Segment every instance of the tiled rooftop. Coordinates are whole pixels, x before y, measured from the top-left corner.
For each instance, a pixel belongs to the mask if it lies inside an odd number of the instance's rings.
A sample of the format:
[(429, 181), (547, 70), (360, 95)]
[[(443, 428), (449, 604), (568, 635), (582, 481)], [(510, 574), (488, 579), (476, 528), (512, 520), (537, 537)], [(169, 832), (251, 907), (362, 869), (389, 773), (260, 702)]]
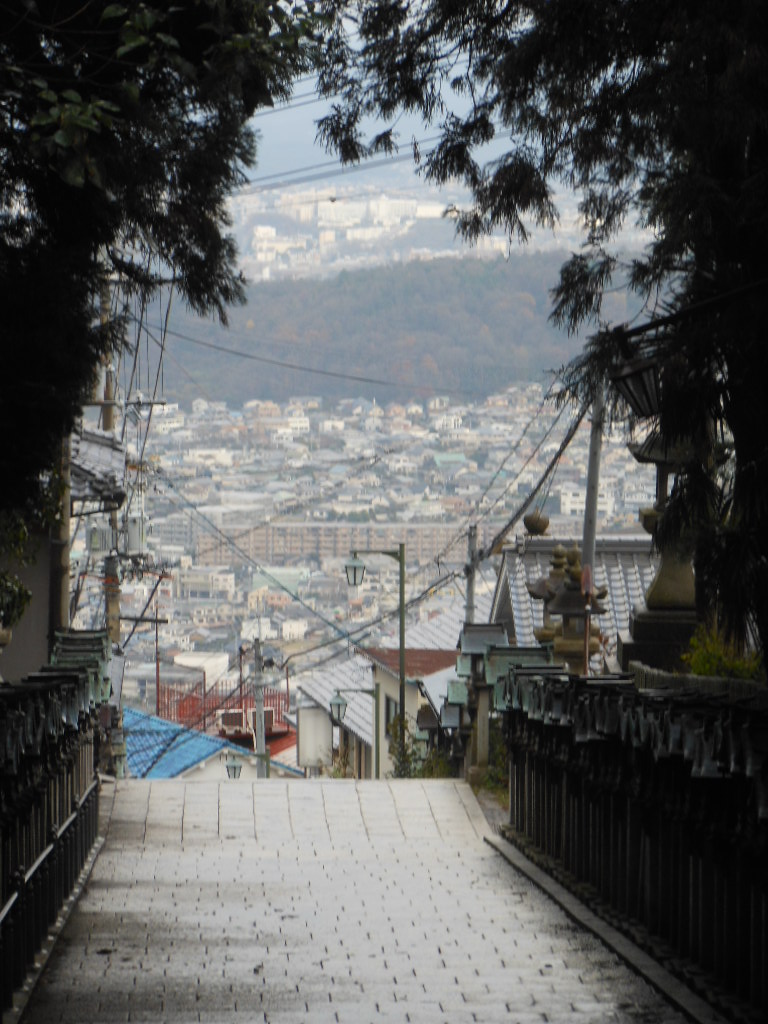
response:
[[(606, 587), (608, 592), (602, 602), (606, 609), (605, 613), (597, 618), (600, 629), (607, 639), (609, 654), (614, 649), (618, 633), (627, 629), (632, 607), (642, 599), (655, 574), (658, 558), (652, 551), (650, 537), (605, 536), (597, 538), (593, 576), (597, 590)], [(491, 614), (493, 619), (507, 626), (511, 643), (521, 646), (535, 645), (534, 629), (542, 625), (542, 601), (531, 598), (525, 585), (548, 575), (554, 546), (559, 543), (567, 549), (573, 546), (573, 540), (543, 536), (520, 538), (505, 548)]]
[(240, 750), (226, 741), (126, 707), (123, 712), (124, 733), (126, 741), (128, 770), (132, 777), (155, 779), (173, 778), (226, 749)]

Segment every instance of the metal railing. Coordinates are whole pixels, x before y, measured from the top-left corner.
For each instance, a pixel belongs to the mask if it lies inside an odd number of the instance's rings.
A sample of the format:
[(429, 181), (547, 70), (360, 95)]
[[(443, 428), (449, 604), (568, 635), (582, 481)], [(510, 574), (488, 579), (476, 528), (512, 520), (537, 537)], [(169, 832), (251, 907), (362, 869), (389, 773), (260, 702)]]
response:
[(14, 991), (21, 987), (43, 946), (50, 929), (55, 923), (64, 905), (73, 892), (98, 835), (99, 799), (99, 781), (95, 779), (80, 798), (76, 798), (73, 811), (66, 820), (51, 829), (49, 843), (29, 867), (17, 867), (12, 876), (14, 890), (0, 911), (0, 990), (3, 1011), (12, 1008)]
[(706, 977), (707, 991), (718, 989), (764, 1014), (768, 1011), (768, 882), (765, 852), (768, 839), (768, 800), (762, 767), (768, 754), (768, 716), (755, 707), (707, 697), (693, 691), (637, 691), (572, 681), (561, 694), (545, 678), (525, 681), (506, 713), (510, 759), (510, 825), (505, 834), (566, 885), (575, 886), (581, 898), (594, 899), (607, 908), (616, 927), (643, 928), (651, 945), (659, 948), (688, 975)]

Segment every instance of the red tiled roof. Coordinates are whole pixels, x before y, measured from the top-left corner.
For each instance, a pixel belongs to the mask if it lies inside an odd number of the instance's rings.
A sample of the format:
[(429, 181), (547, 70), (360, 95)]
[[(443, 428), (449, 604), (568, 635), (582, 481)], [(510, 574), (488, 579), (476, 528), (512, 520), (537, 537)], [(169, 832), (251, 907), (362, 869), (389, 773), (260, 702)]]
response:
[[(409, 648), (405, 652), (405, 670), (407, 678), (423, 678), (439, 671), (455, 666), (457, 659), (457, 650), (444, 650)], [(371, 659), (394, 675), (399, 676), (399, 650), (395, 648), (366, 648), (360, 652), (368, 655)]]

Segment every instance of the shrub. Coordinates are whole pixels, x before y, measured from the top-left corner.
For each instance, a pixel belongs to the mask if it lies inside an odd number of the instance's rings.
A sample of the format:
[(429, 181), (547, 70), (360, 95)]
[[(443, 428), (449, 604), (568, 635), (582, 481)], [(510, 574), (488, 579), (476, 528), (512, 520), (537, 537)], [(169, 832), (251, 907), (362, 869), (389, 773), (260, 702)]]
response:
[(691, 639), (689, 651), (682, 655), (682, 659), (689, 667), (692, 675), (745, 679), (764, 679), (764, 669), (758, 652), (741, 653), (734, 645), (727, 642), (715, 629), (699, 626)]

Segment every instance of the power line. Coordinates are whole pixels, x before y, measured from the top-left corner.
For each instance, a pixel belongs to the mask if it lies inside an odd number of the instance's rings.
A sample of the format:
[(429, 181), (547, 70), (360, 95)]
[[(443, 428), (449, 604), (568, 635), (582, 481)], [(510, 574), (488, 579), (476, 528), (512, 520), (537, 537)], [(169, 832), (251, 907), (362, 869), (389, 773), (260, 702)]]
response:
[[(167, 329), (164, 333), (185, 342), (238, 358), (290, 370), (328, 378), (338, 379), (390, 388), (403, 388), (402, 382), (310, 367), (305, 365), (280, 360), (250, 352), (245, 352), (213, 342), (195, 338), (177, 331)], [(456, 389), (419, 384), (412, 385), (415, 393), (426, 396), (438, 393), (462, 396), (480, 395), (482, 392), (469, 389)], [(149, 328), (145, 326), (144, 330), (155, 342), (160, 343), (149, 333)]]
[(514, 514), (494, 537), (488, 546), (478, 552), (477, 559), (478, 564), (494, 554), (509, 531), (520, 519), (533, 501), (541, 487), (560, 459), (573, 438), (588, 408), (588, 404), (584, 403), (571, 424), (561, 444), (533, 489), (519, 507)]
[[(524, 513), (574, 437), (577, 429), (586, 412), (586, 403), (572, 422), (561, 444), (540, 478), (536, 486), (487, 548), (478, 552), (475, 565), (478, 566), (494, 553), (508, 531)], [(344, 631), (304, 603), (300, 598), (268, 573), (235, 545), (230, 542), (246, 561), (251, 563), (295, 600), (336, 631), (338, 635), (334, 642), (342, 641), (364, 651), (353, 638), (361, 634), (368, 635), (373, 626), (399, 613), (399, 608), (394, 612), (385, 614), (353, 631)], [(454, 571), (437, 580), (420, 593), (406, 602), (406, 611), (430, 597), (445, 586), (462, 576), (464, 571)], [(343, 655), (348, 648), (344, 647), (294, 673), (294, 677), (317, 669)], [(205, 705), (206, 694), (204, 689), (203, 695), (204, 707), (201, 717), (203, 721), (209, 713), (214, 713), (231, 699), (238, 687), (234, 688), (223, 696), (212, 710)], [(178, 492), (180, 498), (218, 534), (228, 541), (227, 536)], [(170, 739), (168, 743), (155, 759), (154, 764), (174, 740)], [(158, 470), (158, 475), (174, 486), (167, 476)], [(297, 656), (305, 656), (311, 651), (306, 651)], [(332, 644), (334, 639), (330, 639), (328, 645)], [(283, 666), (287, 666), (287, 659)]]
[(487, 510), (479, 514), (480, 506), (509, 460), (518, 450), (532, 425), (537, 422), (547, 400), (546, 395), (540, 403), (538, 409), (532, 414), (519, 437), (511, 449), (504, 457), (480, 496), (475, 502), (473, 511), (466, 516), (465, 523), (455, 536), (438, 554), (438, 561), (446, 555), (456, 543), (468, 536), (469, 526), (479, 518), (487, 518), (517, 480), (527, 466), (538, 453), (544, 442), (554, 428), (562, 413), (562, 409), (513, 478), (509, 481), (504, 489)]
[[(414, 437), (400, 445), (389, 447), (373, 455), (360, 455), (352, 459), (339, 459), (325, 466), (326, 471), (343, 467), (352, 472), (361, 467), (371, 470), (388, 457), (402, 454), (422, 444), (421, 437)], [(296, 501), (285, 511), (285, 515), (294, 514), (313, 505), (317, 499), (318, 495), (307, 498), (304, 502)], [(230, 533), (229, 536), (236, 541), (247, 536), (255, 529), (268, 525), (268, 521), (261, 521), (239, 531)], [(165, 349), (165, 355), (170, 357), (188, 377), (205, 394), (201, 385), (172, 354), (169, 349)], [(147, 332), (156, 345), (160, 346), (160, 341), (145, 327)], [(327, 491), (332, 491), (338, 486), (337, 482), (328, 482)], [(234, 427), (240, 422), (232, 417), (227, 410), (228, 418)], [(282, 518), (279, 513), (269, 521)], [(326, 493), (321, 489), (320, 498)], [(451, 542), (447, 550), (456, 542)]]
[[(252, 116), (251, 120), (254, 121), (281, 113), (325, 102), (325, 98), (317, 95), (316, 93), (308, 92), (296, 96), (289, 102), (277, 105), (273, 107), (261, 109)], [(314, 97), (310, 99), (307, 97)]]
[[(398, 614), (398, 610), (388, 612), (355, 630), (345, 630), (324, 616), (262, 566), (182, 494), (177, 486), (164, 471), (156, 466), (155, 472), (159, 479), (171, 487), (188, 509), (202, 520), (209, 529), (242, 558), (247, 565), (257, 571), (279, 589), (286, 593), (303, 608), (329, 628), (333, 630), (339, 639), (352, 643), (357, 634), (393, 617)], [(406, 601), (406, 610), (422, 602), (463, 573), (462, 569), (447, 574), (429, 585), (420, 594)], [(412, 578), (430, 567), (424, 564), (411, 574)]]
[(507, 484), (500, 494), (496, 498), (479, 516), (480, 519), (487, 518), (511, 488), (513, 484), (517, 482), (521, 474), (533, 460), (553, 431), (560, 419), (565, 407), (563, 406), (558, 412), (556, 417), (549, 426), (541, 439), (536, 445), (531, 453), (523, 463), (518, 472)]
[[(414, 149), (421, 151), (440, 142), (444, 136), (437, 135), (415, 140), (403, 145), (403, 149), (408, 146), (408, 152), (390, 154), (379, 158), (367, 158), (353, 164), (343, 164), (338, 160), (329, 160), (272, 173), (252, 178), (234, 190), (233, 195), (251, 194), (301, 184), (312, 183), (319, 180), (341, 177), (351, 173), (357, 173), (411, 160), (419, 167), (424, 166), (424, 160), (414, 160)], [(494, 131), (504, 127), (501, 122), (492, 124)]]
[[(338, 159), (323, 161), (252, 178), (235, 190), (235, 194), (248, 193), (263, 190), (267, 191), (280, 186), (304, 183), (305, 177), (313, 172), (325, 170), (329, 172), (322, 177), (337, 177), (346, 172), (359, 171), (414, 159), (412, 149), (414, 144), (421, 148), (439, 142), (440, 135), (411, 142), (411, 153), (397, 153), (375, 159), (363, 160), (355, 164), (341, 164)], [(292, 181), (297, 176), (303, 176)]]

